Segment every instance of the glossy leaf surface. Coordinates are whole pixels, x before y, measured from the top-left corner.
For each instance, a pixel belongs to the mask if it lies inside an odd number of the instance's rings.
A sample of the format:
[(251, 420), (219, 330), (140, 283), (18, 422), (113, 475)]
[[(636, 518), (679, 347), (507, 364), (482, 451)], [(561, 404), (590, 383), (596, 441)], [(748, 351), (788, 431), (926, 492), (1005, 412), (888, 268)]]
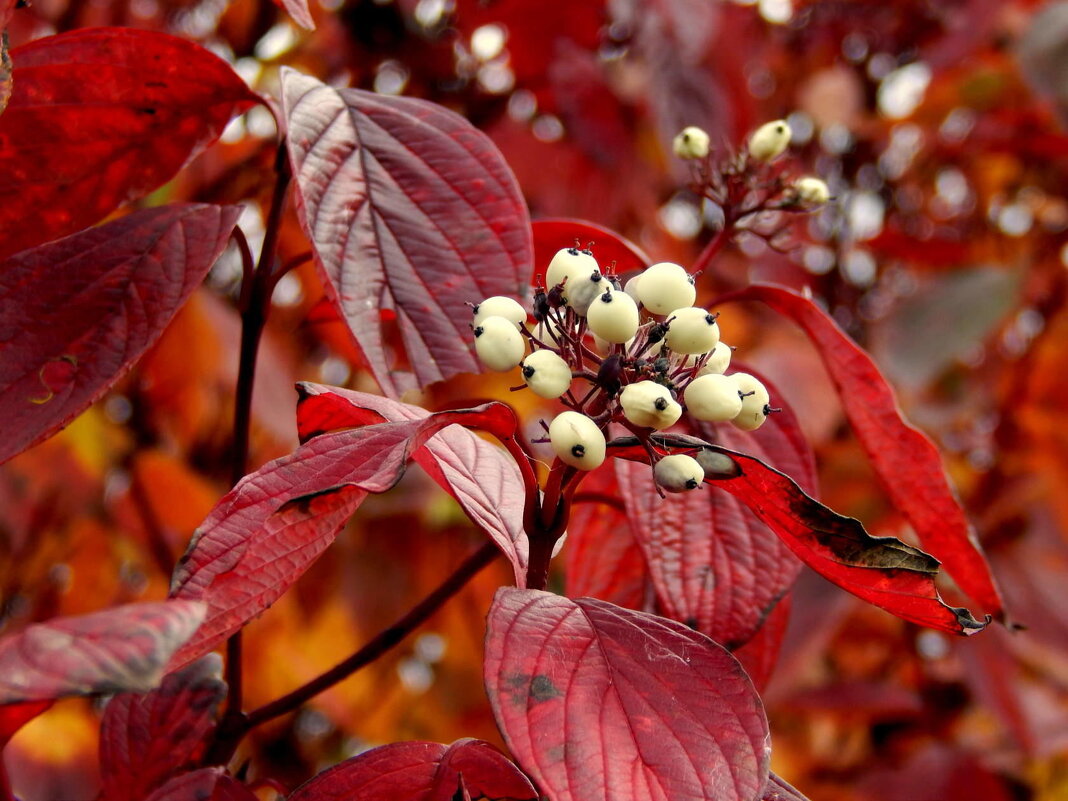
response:
[[(939, 564), (936, 559), (891, 537), (873, 538), (857, 520), (839, 515), (805, 494), (793, 480), (755, 458), (719, 447), (705, 445), (712, 467), (706, 466), (706, 484), (711, 483), (740, 499), (785, 542), (798, 558), (829, 580), (867, 601), (909, 621), (956, 634), (970, 634), (982, 629), (985, 624), (976, 620), (967, 609), (946, 606), (934, 586)], [(643, 461), (648, 458), (641, 446), (620, 444), (611, 451), (617, 457)], [(671, 435), (661, 440), (681, 447), (697, 445), (698, 440)]]
[(208, 613), (203, 627), (175, 658), (175, 667), (201, 655), (260, 613), (285, 592), (323, 552), (369, 492), (385, 492), (399, 480), (413, 455), (431, 436), (454, 422), (494, 429), (515, 427), (514, 412), (502, 404), (488, 404), (474, 409), (437, 413), (423, 419), (384, 423), (323, 434), (245, 477), (222, 500), (197, 530), (172, 579), (171, 597), (207, 601)]
[(183, 768), (191, 767), (214, 726), (216, 708), (226, 694), (226, 685), (219, 679), (221, 663), (217, 656), (209, 655), (179, 671), (166, 676), (158, 688), (146, 694), (122, 693), (111, 699), (103, 715), (100, 737), (100, 765), (105, 801), (141, 801)]
[(183, 165), (217, 139), (231, 118), (259, 101), (227, 63), (195, 43), (154, 31), (112, 28), (90, 28), (38, 39), (12, 51), (14, 88), (8, 107), (0, 117), (0, 192), (6, 200), (0, 210), (0, 255), (7, 255), (78, 230), (98, 221), (122, 204), (141, 197), (170, 179)]
[(752, 801), (767, 781), (767, 724), (759, 698), (737, 661), (707, 637), (671, 620), (624, 609), (592, 598), (573, 600), (542, 592), (504, 588), (499, 590), (490, 613), (486, 644), (485, 679), (493, 711), (512, 753), (544, 792), (555, 801), (627, 801), (650, 798), (681, 800)]
[(973, 529), (950, 486), (937, 448), (924, 434), (904, 420), (891, 389), (870, 357), (846, 336), (836, 323), (811, 300), (785, 288), (771, 285), (755, 285), (719, 299), (719, 304), (734, 300), (759, 300), (793, 320), (805, 331), (816, 346), (839, 393), (846, 416), (892, 500), (910, 522), (925, 548), (943, 563), (951, 578), (986, 611), (999, 618), (1004, 614), (1001, 597)]
[(395, 316), (416, 384), (422, 386), (461, 373), (482, 370), (474, 354), (467, 304), (496, 294), (522, 298), (527, 294), (532, 255), (527, 209), (511, 172), (490, 140), (459, 116), (435, 104), (416, 99), (386, 96), (353, 89), (335, 89), (293, 70), (282, 69), (282, 101), (289, 127), (288, 142), (301, 222), (311, 241), (331, 298), (342, 313), (384, 391), (393, 396), (412, 383), (412, 377), (396, 371), (388, 358), (382, 319)]
[[(513, 565), (518, 583), (525, 581), (528, 547), (523, 527), (524, 489), (518, 466), (501, 448), (458, 426), (442, 430), (429, 439), (423, 447), (415, 451), (414, 458), (442, 488), (455, 498), (471, 519), (491, 537)], [(300, 396), (297, 412), (298, 433), (302, 442), (327, 431), (388, 421), (420, 420), (431, 414), (420, 407), (378, 396), (335, 387), (303, 382), (297, 386)]]
[(6, 434), (0, 448), (0, 463), (58, 431), (108, 390), (155, 341), (222, 252), (238, 216), (237, 208), (198, 204), (177, 204), (139, 211), (115, 221), (15, 255), (0, 265), (0, 415), (4, 419)]
[(490, 744), (480, 740), (462, 739), (448, 746), (437, 743), (414, 741), (393, 743), (373, 749), (328, 769), (304, 784), (290, 795), (288, 801), (339, 801), (357, 797), (363, 801), (390, 801), (401, 798), (411, 801), (453, 801), (465, 791), (473, 798), (526, 800), (537, 798), (537, 792), (518, 768)]
[(58, 618), (49, 622), (31, 625), (21, 632), (0, 640), (0, 704), (53, 699), (66, 696), (128, 691), (147, 691), (158, 685), (167, 661), (177, 648), (191, 636), (204, 618), (205, 606), (199, 602), (167, 601), (132, 604), (81, 616)]
[(544, 280), (544, 272), (555, 253), (562, 248), (575, 246), (576, 240), (583, 248), (592, 243), (591, 248), (603, 272), (615, 261), (614, 272), (618, 274), (641, 270), (652, 263), (648, 256), (636, 245), (620, 235), (592, 222), (569, 218), (536, 219), (532, 224), (534, 247), (535, 268), (532, 283)]

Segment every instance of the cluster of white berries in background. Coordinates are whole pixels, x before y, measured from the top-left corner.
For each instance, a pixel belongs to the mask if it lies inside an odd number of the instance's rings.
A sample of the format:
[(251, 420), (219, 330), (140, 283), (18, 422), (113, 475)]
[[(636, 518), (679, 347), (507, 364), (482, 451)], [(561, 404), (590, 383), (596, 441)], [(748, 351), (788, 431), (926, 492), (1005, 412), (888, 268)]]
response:
[[(764, 123), (752, 133), (748, 140), (746, 150), (748, 159), (760, 163), (770, 163), (786, 152), (792, 137), (792, 132), (788, 123), (781, 119)], [(785, 199), (788, 205), (803, 209), (815, 209), (830, 201), (830, 192), (826, 182), (814, 176), (805, 176), (795, 180), (787, 187)], [(710, 135), (697, 126), (689, 126), (680, 131), (673, 140), (673, 151), (677, 157), (687, 160), (704, 160), (711, 152)]]
[(682, 266), (668, 262), (656, 263), (628, 281), (624, 290), (611, 268), (603, 271), (590, 250), (577, 247), (558, 250), (547, 267), (545, 285), (535, 295), (529, 328), (527, 311), (511, 297), (491, 297), (473, 307), (472, 326), (478, 358), (491, 370), (504, 372), (519, 367), (526, 387), (543, 398), (558, 399), (569, 409), (558, 414), (547, 427), (548, 441), (561, 462), (583, 471), (600, 467), (607, 455), (605, 432), (611, 422), (625, 426), (649, 448), (656, 483), (663, 491), (680, 492), (701, 487), (705, 474), (695, 458), (685, 453), (663, 454), (650, 445), (649, 434), (672, 427), (687, 410), (695, 420), (726, 423), (751, 432), (763, 424), (771, 410), (768, 392), (758, 379), (744, 373), (727, 374), (732, 349), (721, 341), (717, 315), (695, 304), (697, 294), (693, 279)]

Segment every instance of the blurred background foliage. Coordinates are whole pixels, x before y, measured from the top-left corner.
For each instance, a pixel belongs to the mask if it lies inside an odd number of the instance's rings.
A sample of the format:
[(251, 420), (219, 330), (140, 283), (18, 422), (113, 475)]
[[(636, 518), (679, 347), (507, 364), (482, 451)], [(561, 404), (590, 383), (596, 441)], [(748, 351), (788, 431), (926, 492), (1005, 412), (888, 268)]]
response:
[[(1024, 0), (571, 0), (311, 0), (317, 30), (300, 30), (270, 0), (34, 0), (11, 24), (11, 45), (78, 27), (116, 25), (168, 31), (200, 42), (229, 61), (256, 90), (274, 94), (283, 63), (332, 83), (435, 100), (463, 114), (493, 138), (517, 174), (534, 216), (584, 217), (627, 235), (656, 259), (690, 264), (715, 230), (718, 212), (688, 193), (686, 165), (670, 157), (670, 138), (685, 125), (701, 125), (720, 147), (736, 145), (768, 118), (786, 117), (794, 130), (794, 168), (826, 179), (836, 200), (795, 225), (786, 253), (744, 233), (698, 281), (703, 301), (750, 281), (770, 280), (811, 291), (892, 378), (908, 416), (936, 439), (1003, 586), (1011, 616), (1027, 628), (956, 640), (896, 620), (805, 572), (796, 589), (783, 652), (766, 694), (774, 741), (773, 768), (817, 801), (954, 801), (1068, 798), (1068, 617), (1063, 600), (1068, 570), (1068, 312), (1065, 307), (1068, 257), (1068, 3)], [(234, 311), (240, 262), (229, 252), (148, 356), (109, 394), (65, 431), (0, 468), (0, 633), (49, 617), (164, 596), (173, 561), (225, 488), (240, 321)], [(476, 547), (480, 537), (430, 481), (414, 470), (394, 492), (369, 500), (324, 560), (247, 632), (247, 704), (261, 705), (329, 667), (398, 616)], [(242, 750), (251, 779), (268, 774), (290, 788), (318, 769), (374, 744), (413, 737), (446, 742), (469, 735), (499, 742), (480, 681), (483, 621), (494, 588), (511, 580), (499, 563), (481, 575), (413, 638), (303, 711), (257, 731)], [(721, 309), (731, 345), (783, 389), (818, 453), (823, 501), (881, 534), (911, 537), (869, 472), (812, 348), (797, 331), (765, 311), (734, 305)], [(253, 467), (295, 446), (293, 381), (312, 380), (374, 391), (373, 382), (307, 264), (280, 282), (263, 346), (254, 402)], [(245, 204), (242, 226), (256, 249), (273, 177), (275, 133), (270, 115), (259, 107), (232, 124), (221, 141), (145, 202), (192, 200)], [(6, 751), (13, 782), (27, 799), (94, 798), (98, 703), (65, 700), (25, 728)], [(477, 397), (512, 399), (533, 428), (544, 413), (529, 393), (509, 396), (507, 376), (460, 379), (408, 400), (433, 407)], [(279, 247), (283, 261), (308, 250), (290, 208)]]

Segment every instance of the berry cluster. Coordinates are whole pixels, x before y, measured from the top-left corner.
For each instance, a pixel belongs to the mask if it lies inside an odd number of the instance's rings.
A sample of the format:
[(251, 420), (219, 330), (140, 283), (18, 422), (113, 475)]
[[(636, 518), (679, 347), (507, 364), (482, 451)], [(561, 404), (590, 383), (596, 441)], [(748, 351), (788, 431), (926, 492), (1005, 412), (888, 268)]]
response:
[(697, 460), (687, 453), (662, 454), (648, 437), (675, 424), (686, 410), (694, 420), (731, 423), (744, 430), (756, 430), (771, 411), (769, 393), (757, 378), (744, 373), (727, 374), (732, 349), (720, 341), (718, 315), (696, 305), (694, 278), (680, 265), (664, 262), (653, 265), (621, 285), (612, 266), (603, 272), (589, 248), (575, 247), (558, 250), (546, 270), (545, 284), (537, 289), (531, 315), (536, 323), (528, 329), (526, 309), (509, 297), (491, 297), (475, 306), (472, 324), (478, 357), (490, 369), (503, 372), (520, 367), (526, 387), (541, 397), (560, 400), (566, 408), (548, 424), (548, 440), (561, 462), (583, 471), (600, 467), (606, 456), (606, 431), (610, 423), (619, 423), (639, 438), (649, 453), (657, 486), (673, 493), (700, 487), (705, 473)]

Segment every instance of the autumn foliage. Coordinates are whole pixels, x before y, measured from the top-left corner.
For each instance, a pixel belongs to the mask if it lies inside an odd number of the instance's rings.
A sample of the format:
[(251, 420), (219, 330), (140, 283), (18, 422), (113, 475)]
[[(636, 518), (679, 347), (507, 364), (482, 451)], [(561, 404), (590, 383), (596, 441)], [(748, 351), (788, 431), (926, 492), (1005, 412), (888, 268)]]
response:
[[(1068, 794), (1068, 626), (1059, 602), (1068, 561), (1064, 408), (1068, 210), (1063, 59), (1068, 27), (1065, 3), (806, 2), (364, 0), (0, 2), (0, 420), (0, 799), (138, 801), (512, 800), (919, 801), (1058, 799)], [(673, 314), (645, 311), (632, 341), (596, 342), (568, 281), (546, 285), (555, 254), (592, 251), (606, 302), (654, 262), (677, 262), (692, 276), (701, 316), (733, 346), (729, 368), (768, 390), (757, 428), (686, 414), (673, 425), (636, 425), (619, 401), (622, 388), (646, 380), (679, 403), (709, 355), (669, 349)], [(524, 391), (524, 370), (487, 370), (471, 307), (498, 295), (521, 303), (523, 351), (549, 350), (567, 360), (573, 384), (555, 400)], [(548, 423), (565, 407), (585, 414), (608, 458), (585, 470), (585, 444), (562, 453)], [(654, 483), (654, 467), (667, 456), (696, 458), (701, 481)], [(778, 119), (793, 141), (767, 150), (751, 134)]]

